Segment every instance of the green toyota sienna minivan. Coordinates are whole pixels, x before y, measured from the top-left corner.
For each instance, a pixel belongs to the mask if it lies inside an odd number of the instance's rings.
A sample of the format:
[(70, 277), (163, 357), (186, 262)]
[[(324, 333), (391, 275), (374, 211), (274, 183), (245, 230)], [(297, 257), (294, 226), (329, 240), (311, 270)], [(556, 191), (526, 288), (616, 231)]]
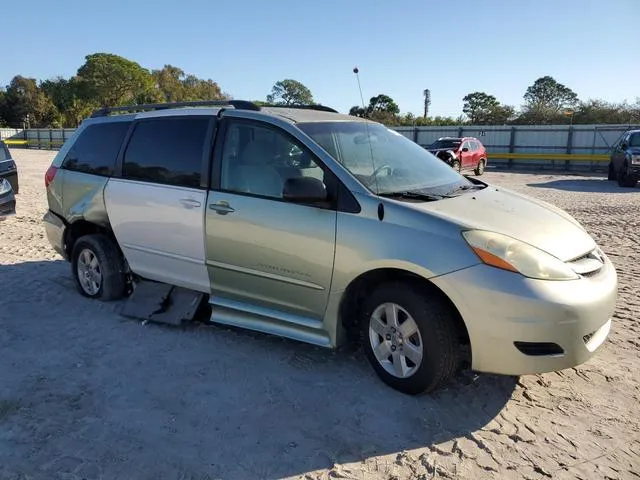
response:
[(549, 204), (464, 176), (416, 144), (381, 124), (342, 114), (324, 106), (287, 107), (257, 106), (250, 102), (233, 100), (104, 108), (85, 120), (56, 156), (45, 177), (49, 209), (45, 217), (46, 232), (54, 249), (69, 260), (80, 294), (108, 301), (124, 297), (137, 282), (149, 280), (199, 292), (211, 307), (211, 321), (259, 331), (335, 349), (352, 337), (359, 340), (376, 374), (391, 387), (410, 394), (432, 390), (445, 382), (466, 359), (475, 371), (514, 375), (553, 371), (575, 366), (589, 359), (608, 337), (617, 294), (617, 275), (613, 265), (582, 226), (567, 213)]

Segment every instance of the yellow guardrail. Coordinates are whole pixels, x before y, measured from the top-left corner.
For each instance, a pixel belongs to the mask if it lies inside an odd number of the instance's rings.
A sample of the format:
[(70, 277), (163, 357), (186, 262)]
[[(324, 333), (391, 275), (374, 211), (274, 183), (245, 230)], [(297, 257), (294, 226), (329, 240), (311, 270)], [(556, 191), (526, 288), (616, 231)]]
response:
[(39, 146), (61, 146), (64, 142), (63, 140), (31, 139), (26, 140), (4, 139), (4, 143), (9, 146), (13, 145), (20, 146), (28, 145)]
[[(488, 153), (489, 160), (490, 159), (536, 160), (571, 161), (609, 162), (610, 158), (608, 154), (577, 154), (545, 153)], [(43, 139), (13, 140), (7, 139), (3, 142), (8, 145), (25, 146), (23, 145), (34, 146), (60, 146), (65, 142), (62, 140), (47, 140)]]
[(608, 162), (610, 158), (609, 155), (601, 154), (557, 154), (535, 153), (488, 153), (489, 159), (539, 160), (575, 161)]

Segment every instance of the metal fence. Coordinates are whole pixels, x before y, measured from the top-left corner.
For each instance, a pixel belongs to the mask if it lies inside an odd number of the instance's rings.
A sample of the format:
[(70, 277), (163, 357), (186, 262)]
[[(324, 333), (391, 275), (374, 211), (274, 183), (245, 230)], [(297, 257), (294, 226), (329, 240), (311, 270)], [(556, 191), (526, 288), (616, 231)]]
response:
[(606, 168), (613, 145), (623, 133), (631, 128), (640, 128), (636, 125), (573, 125), (525, 126), (463, 126), (441, 127), (395, 127), (397, 131), (425, 148), (440, 137), (447, 136), (461, 137), (466, 136), (478, 138), (486, 147), (490, 164), (506, 167), (526, 167), (571, 170), (599, 170)]
[[(397, 131), (425, 148), (441, 136), (465, 136), (476, 137), (487, 147), (489, 166), (513, 168), (527, 167), (539, 169), (586, 170), (601, 170), (606, 168), (612, 146), (621, 135), (630, 128), (640, 128), (640, 125), (595, 125), (503, 126), (466, 126), (418, 127), (392, 127)], [(26, 130), (0, 129), (0, 137), (11, 147), (45, 149), (58, 149), (73, 133), (75, 129), (30, 129)]]

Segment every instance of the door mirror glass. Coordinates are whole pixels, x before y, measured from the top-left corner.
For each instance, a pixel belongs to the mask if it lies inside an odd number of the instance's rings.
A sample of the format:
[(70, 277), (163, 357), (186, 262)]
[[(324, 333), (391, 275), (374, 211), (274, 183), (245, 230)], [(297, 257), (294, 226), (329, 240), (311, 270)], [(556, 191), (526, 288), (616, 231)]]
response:
[(283, 190), (283, 199), (291, 202), (300, 203), (310, 203), (325, 202), (328, 198), (326, 186), (322, 181), (312, 177), (294, 177), (286, 180)]
[(469, 148), (465, 146), (465, 147), (462, 148), (462, 152), (468, 152), (469, 150)]

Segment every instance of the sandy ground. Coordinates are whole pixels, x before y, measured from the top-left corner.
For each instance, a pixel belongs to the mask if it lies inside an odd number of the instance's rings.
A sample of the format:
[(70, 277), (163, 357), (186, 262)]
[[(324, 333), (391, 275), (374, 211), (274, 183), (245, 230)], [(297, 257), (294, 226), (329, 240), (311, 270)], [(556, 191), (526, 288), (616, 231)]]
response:
[(15, 150), (22, 185), (17, 216), (0, 224), (0, 479), (181, 479), (338, 478), (355, 479), (506, 478), (640, 478), (640, 327), (640, 188), (626, 191), (600, 177), (544, 175), (487, 172), (486, 180), (540, 197), (568, 210), (584, 224), (619, 268), (620, 296), (611, 336), (597, 356), (582, 367), (550, 374), (517, 378), (461, 373), (449, 387), (431, 396), (407, 397), (384, 386), (372, 372), (359, 351), (332, 352), (260, 334), (201, 325), (176, 328), (141, 324), (118, 316), (118, 304), (105, 304), (83, 299), (74, 291), (69, 266), (53, 253), (46, 240), (41, 220), (46, 207), (42, 178), (53, 153)]

